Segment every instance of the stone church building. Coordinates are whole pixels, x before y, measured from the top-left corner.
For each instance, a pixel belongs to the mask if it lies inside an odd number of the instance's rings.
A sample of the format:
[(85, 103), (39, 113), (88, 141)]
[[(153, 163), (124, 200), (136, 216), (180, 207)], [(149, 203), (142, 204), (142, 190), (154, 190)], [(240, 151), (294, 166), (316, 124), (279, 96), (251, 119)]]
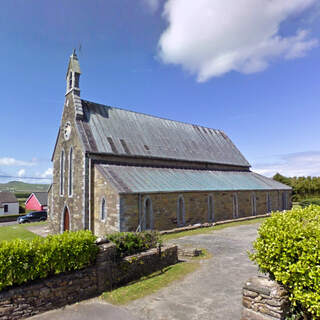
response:
[(132, 231), (150, 229), (164, 230), (186, 225), (216, 221), (262, 214), (275, 210), (284, 210), (291, 207), (290, 198), (292, 188), (250, 171), (250, 164), (223, 131), (161, 118), (87, 101), (80, 98), (80, 89), (79, 82), (81, 73), (77, 56), (75, 52), (70, 57), (66, 78), (67, 84), (63, 114), (52, 158), (53, 164), (53, 182), (49, 192), (49, 220), (52, 233), (58, 233), (68, 230), (88, 229), (100, 236), (110, 232), (121, 231)]

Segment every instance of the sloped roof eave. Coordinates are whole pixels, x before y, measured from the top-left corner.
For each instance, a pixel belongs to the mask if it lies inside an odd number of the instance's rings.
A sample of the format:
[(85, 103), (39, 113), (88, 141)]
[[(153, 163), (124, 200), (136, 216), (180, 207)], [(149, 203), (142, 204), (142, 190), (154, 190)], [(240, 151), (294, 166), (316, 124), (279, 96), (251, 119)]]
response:
[(281, 191), (291, 191), (292, 188), (268, 178), (256, 174), (250, 171), (227, 171), (180, 169), (127, 166), (98, 164), (97, 167), (99, 171), (115, 188), (119, 194), (171, 193), (184, 192), (237, 191), (272, 191), (276, 190)]

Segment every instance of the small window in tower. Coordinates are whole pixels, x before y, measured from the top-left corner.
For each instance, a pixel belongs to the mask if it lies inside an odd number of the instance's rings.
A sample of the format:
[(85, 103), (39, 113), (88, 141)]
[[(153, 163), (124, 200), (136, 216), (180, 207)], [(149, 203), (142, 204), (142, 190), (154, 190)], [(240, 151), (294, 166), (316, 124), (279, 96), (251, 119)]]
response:
[(79, 88), (79, 84), (80, 74), (79, 73), (75, 73), (75, 87), (78, 88)]
[(72, 87), (72, 72), (70, 72), (69, 75), (69, 89), (73, 88)]

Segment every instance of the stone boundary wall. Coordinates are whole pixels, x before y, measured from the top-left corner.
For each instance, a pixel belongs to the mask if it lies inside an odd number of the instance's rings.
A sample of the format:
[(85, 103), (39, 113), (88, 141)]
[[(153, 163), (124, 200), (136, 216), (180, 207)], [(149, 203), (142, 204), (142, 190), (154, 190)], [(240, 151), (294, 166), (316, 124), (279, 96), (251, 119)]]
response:
[(99, 251), (96, 261), (94, 265), (81, 270), (62, 274), (34, 281), (24, 285), (16, 286), (0, 292), (0, 320), (11, 320), (26, 318), (53, 309), (57, 308), (99, 295), (103, 292), (138, 279), (142, 276), (150, 274), (167, 266), (177, 263), (178, 259), (177, 250), (177, 246), (167, 246), (160, 248), (154, 249), (138, 254), (130, 256), (120, 260), (116, 258), (116, 248), (114, 244), (109, 243), (99, 244)]
[(264, 215), (259, 215), (246, 217), (238, 218), (227, 220), (220, 221), (209, 223), (198, 224), (182, 227), (167, 230), (159, 231), (161, 235), (177, 233), (187, 231), (203, 228), (212, 227), (218, 225), (227, 224), (235, 222), (239, 222), (243, 221), (252, 220), (260, 218), (264, 218), (272, 216), (269, 214), (262, 214)]
[(265, 320), (286, 319), (286, 316), (289, 309), (289, 301), (288, 294), (284, 287), (266, 277), (260, 277), (256, 276), (249, 279), (243, 287), (243, 308), (241, 320)]

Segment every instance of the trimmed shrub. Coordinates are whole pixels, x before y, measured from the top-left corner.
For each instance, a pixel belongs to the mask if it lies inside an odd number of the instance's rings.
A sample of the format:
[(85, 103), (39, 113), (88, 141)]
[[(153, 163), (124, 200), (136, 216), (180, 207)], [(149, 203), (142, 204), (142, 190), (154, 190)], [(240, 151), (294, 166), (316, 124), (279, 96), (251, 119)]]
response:
[(107, 235), (106, 238), (112, 242), (116, 245), (117, 253), (118, 257), (122, 257), (135, 254), (156, 247), (159, 242), (160, 244), (160, 236), (158, 232), (152, 231), (146, 231), (142, 232), (119, 232)]
[(250, 254), (250, 258), (257, 264), (262, 272), (269, 273), (270, 277), (283, 284), (287, 289), (290, 294), (290, 299), (293, 305), (301, 307), (303, 311), (313, 319), (320, 318), (320, 206), (311, 205), (303, 209), (299, 208), (283, 213), (273, 213), (271, 218), (267, 219), (261, 226), (258, 232), (259, 236), (253, 244), (254, 252)]
[(30, 241), (24, 240), (4, 241), (0, 242), (0, 291), (9, 286), (16, 285), (20, 285), (29, 281), (46, 277), (64, 272), (81, 269), (93, 263), (94, 262), (98, 251), (98, 247), (95, 243), (96, 237), (89, 231), (79, 231), (77, 232), (66, 232), (60, 235), (49, 236), (46, 238), (36, 238)]

